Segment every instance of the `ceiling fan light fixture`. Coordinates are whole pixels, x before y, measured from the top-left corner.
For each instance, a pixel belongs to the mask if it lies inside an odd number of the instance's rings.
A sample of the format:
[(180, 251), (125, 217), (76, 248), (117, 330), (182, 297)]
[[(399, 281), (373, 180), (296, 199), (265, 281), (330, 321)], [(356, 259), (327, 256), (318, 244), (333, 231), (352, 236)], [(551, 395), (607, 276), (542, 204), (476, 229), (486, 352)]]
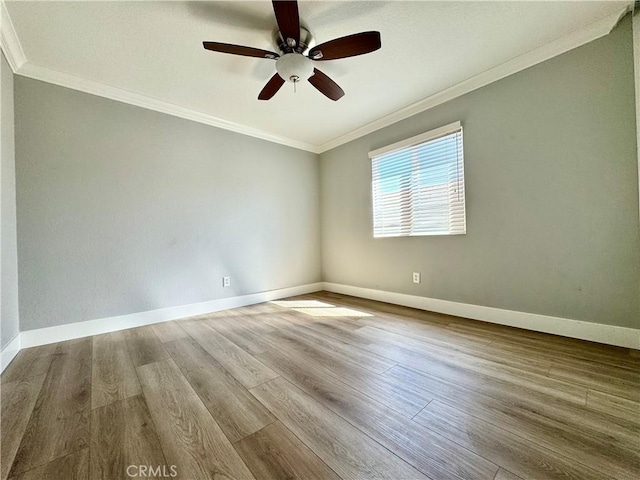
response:
[(287, 81), (294, 83), (309, 79), (313, 73), (314, 67), (310, 59), (299, 53), (288, 53), (278, 58), (276, 62), (276, 69), (281, 78)]

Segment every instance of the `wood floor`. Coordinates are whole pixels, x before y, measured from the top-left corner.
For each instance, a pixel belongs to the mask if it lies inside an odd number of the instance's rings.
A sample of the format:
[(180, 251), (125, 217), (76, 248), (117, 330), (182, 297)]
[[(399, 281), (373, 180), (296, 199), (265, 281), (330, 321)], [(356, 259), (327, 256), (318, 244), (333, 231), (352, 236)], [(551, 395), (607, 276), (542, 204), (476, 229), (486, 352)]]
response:
[(640, 479), (640, 356), (638, 352), (322, 292), (193, 318), (23, 350), (2, 375), (0, 480), (169, 478), (198, 479), (479, 479)]

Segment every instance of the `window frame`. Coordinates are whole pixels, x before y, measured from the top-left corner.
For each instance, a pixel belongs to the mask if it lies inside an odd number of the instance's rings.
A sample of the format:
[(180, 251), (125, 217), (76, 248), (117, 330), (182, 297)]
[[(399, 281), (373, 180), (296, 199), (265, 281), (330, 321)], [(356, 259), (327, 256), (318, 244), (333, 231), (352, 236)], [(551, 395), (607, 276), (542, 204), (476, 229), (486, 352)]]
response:
[[(371, 172), (371, 214), (373, 238), (393, 238), (427, 236), (440, 236), (463, 235), (467, 234), (466, 221), (466, 196), (464, 154), (464, 140), (463, 127), (461, 121), (456, 121), (440, 127), (406, 139), (391, 144), (374, 150), (370, 151), (368, 155), (370, 160)], [(375, 158), (405, 149), (414, 147), (458, 132), (460, 135), (460, 142), (461, 150), (458, 157), (460, 164), (459, 170), (462, 172), (461, 178), (462, 186), (460, 189), (463, 193), (462, 204), (464, 215), (462, 225), (462, 231), (448, 232), (436, 232), (410, 233), (406, 234), (400, 233), (376, 235), (375, 226), (375, 220), (376, 214), (374, 192), (374, 177), (373, 162)], [(414, 206), (412, 201), (411, 208)]]

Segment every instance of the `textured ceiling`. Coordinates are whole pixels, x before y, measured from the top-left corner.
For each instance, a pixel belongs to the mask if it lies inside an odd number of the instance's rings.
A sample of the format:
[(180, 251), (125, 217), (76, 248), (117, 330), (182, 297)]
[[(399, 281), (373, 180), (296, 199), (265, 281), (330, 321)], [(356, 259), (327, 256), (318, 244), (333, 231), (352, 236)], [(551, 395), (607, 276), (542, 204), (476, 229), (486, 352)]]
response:
[(600, 19), (621, 9), (626, 2), (299, 2), (302, 23), (308, 26), (318, 43), (360, 31), (380, 30), (383, 49), (368, 55), (335, 61), (317, 62), (317, 66), (342, 86), (347, 95), (337, 102), (330, 101), (305, 82), (295, 94), (289, 82), (268, 102), (257, 101), (257, 95), (275, 71), (274, 60), (240, 57), (204, 51), (202, 40), (226, 42), (273, 50), (272, 36), (275, 20), (270, 2), (5, 2), (28, 62), (34, 64), (164, 101), (272, 134), (315, 145), (322, 144)]

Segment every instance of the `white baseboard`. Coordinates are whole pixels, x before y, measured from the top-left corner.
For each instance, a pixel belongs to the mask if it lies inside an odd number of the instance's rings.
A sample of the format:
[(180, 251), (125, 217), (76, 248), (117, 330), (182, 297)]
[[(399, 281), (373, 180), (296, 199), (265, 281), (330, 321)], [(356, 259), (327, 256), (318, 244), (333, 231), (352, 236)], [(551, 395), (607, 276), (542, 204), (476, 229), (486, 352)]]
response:
[(198, 303), (63, 325), (20, 332), (0, 353), (0, 373), (7, 367), (21, 349), (105, 333), (255, 304), (323, 290), (420, 309), (510, 326), (640, 350), (640, 329), (628, 328), (536, 314), (461, 303), (326, 282), (317, 283)]
[(448, 301), (424, 297), (377, 290), (327, 282), (323, 282), (323, 289), (327, 291), (420, 309), (494, 323), (509, 326), (607, 344), (636, 349), (640, 349), (640, 329), (636, 329), (543, 315)]
[(322, 290), (322, 282), (317, 283), (287, 288), (267, 291), (247, 295), (225, 298), (199, 303), (142, 312), (93, 320), (38, 329), (20, 332), (20, 348), (26, 348), (116, 331), (188, 317), (284, 298), (292, 296), (315, 292)]
[(21, 349), (21, 335), (19, 332), (8, 345), (1, 351), (0, 356), (0, 373), (2, 373), (9, 364), (15, 357)]

